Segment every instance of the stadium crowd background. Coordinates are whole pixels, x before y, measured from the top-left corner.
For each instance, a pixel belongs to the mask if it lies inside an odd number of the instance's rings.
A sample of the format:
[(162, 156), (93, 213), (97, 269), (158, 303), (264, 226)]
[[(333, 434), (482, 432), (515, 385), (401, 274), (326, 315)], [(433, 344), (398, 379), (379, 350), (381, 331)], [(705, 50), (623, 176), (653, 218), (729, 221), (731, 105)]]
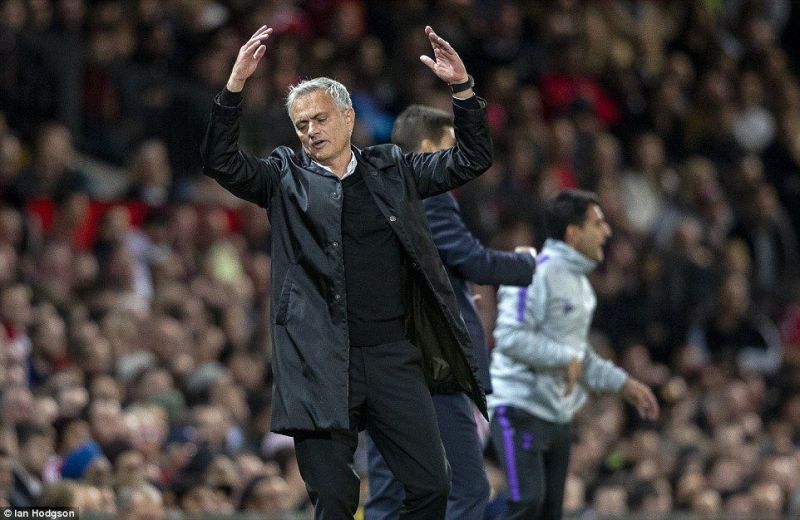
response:
[[(331, 75), (350, 88), (358, 118), (355, 141), (360, 146), (388, 141), (394, 115), (411, 102), (450, 108), (449, 92), (417, 59), (429, 51), (422, 27), (429, 23), (459, 51), (487, 103), (496, 154), (492, 169), (457, 193), (467, 223), (484, 242), (498, 248), (541, 243), (540, 203), (565, 187), (596, 189), (614, 231), (605, 263), (593, 278), (599, 299), (593, 335), (594, 347), (655, 388), (665, 412), (657, 424), (642, 423), (614, 397), (596, 396), (578, 418), (565, 509), (580, 519), (627, 514), (654, 520), (678, 512), (727, 518), (800, 517), (800, 255), (796, 236), (800, 225), (800, 23), (788, 0), (601, 0), (597, 1), (417, 0), (0, 0), (0, 445), (0, 505), (79, 505), (84, 512), (121, 515), (175, 513), (308, 513), (306, 497), (288, 439), (270, 434), (269, 227), (262, 210), (227, 195), (200, 173), (198, 148), (213, 95), (223, 87), (240, 45), (262, 23), (276, 28), (263, 64), (246, 86), (241, 143), (258, 154), (297, 141), (282, 104), (288, 86), (307, 76)], [(477, 287), (488, 331), (494, 318), (494, 288)], [(496, 499), (503, 496), (503, 482), (488, 449), (487, 466)], [(486, 515), (490, 519), (502, 501), (495, 499)]]

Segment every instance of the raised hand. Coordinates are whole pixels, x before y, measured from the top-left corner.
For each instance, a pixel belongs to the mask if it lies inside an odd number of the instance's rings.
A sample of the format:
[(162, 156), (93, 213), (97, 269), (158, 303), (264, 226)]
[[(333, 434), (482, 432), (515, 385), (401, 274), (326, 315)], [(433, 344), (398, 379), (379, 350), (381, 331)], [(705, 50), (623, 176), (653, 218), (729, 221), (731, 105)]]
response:
[(426, 26), (425, 31), (433, 49), (435, 60), (425, 55), (420, 56), (420, 60), (427, 66), (441, 79), (449, 84), (458, 84), (468, 81), (468, 76), (464, 65), (458, 54), (449, 43), (437, 35), (430, 26)]
[(227, 89), (232, 92), (238, 92), (242, 90), (245, 82), (255, 71), (258, 64), (265, 54), (266, 48), (265, 43), (271, 34), (273, 29), (264, 25), (255, 32), (251, 37), (240, 49), (237, 58), (226, 86)]

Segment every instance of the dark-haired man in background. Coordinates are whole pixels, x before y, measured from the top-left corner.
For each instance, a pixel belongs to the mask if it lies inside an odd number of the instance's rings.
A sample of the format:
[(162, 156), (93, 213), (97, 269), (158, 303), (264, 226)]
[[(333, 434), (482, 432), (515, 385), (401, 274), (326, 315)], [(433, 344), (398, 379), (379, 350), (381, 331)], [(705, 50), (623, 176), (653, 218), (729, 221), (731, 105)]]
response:
[[(487, 393), (491, 392), (488, 368), (488, 353), (484, 332), (467, 283), (491, 285), (529, 285), (535, 268), (535, 249), (520, 247), (516, 253), (486, 249), (464, 225), (456, 199), (448, 192), (423, 200), (434, 241), (456, 294), (460, 311), (471, 337), (474, 355), (478, 362), (480, 377)], [(443, 444), (453, 474), (447, 508), (447, 519), (458, 520), (482, 519), (490, 490), (484, 471), (481, 445), (468, 396), (459, 391), (444, 388), (434, 393), (433, 400)], [(391, 140), (405, 152), (430, 153), (452, 148), (456, 145), (453, 116), (441, 110), (413, 104), (400, 114), (395, 123)], [(393, 476), (374, 443), (368, 438), (370, 497), (365, 508), (365, 519), (372, 520), (398, 518), (404, 495), (402, 484)]]
[(537, 270), (529, 287), (501, 287), (498, 294), (498, 316), (495, 332), (495, 348), (492, 354), (491, 373), (494, 391), (489, 399), (492, 441), (503, 464), (510, 495), (505, 518), (523, 520), (560, 519), (571, 444), (571, 420), (587, 399), (587, 390), (598, 392), (621, 392), (623, 398), (635, 407), (643, 418), (654, 420), (660, 415), (657, 400), (649, 388), (594, 352), (588, 341), (588, 333), (596, 304), (596, 297), (587, 276), (604, 258), (603, 246), (612, 233), (594, 193), (578, 190), (566, 190), (548, 203), (544, 214), (548, 237), (537, 260)]

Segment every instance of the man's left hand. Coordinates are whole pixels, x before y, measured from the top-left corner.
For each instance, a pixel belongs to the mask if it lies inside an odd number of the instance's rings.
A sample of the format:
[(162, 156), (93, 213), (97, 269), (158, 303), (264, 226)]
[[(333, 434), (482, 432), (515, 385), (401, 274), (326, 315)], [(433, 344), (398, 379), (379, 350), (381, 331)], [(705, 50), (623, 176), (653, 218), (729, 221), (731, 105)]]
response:
[(645, 419), (652, 420), (658, 419), (660, 412), (658, 402), (655, 396), (649, 387), (641, 382), (632, 377), (628, 377), (622, 388), (622, 396), (627, 402), (636, 408), (640, 416)]
[(420, 56), (420, 60), (426, 65), (442, 80), (449, 84), (459, 84), (468, 81), (468, 75), (461, 59), (458, 54), (449, 43), (435, 33), (431, 26), (426, 26), (425, 31), (433, 49), (435, 60), (425, 55)]

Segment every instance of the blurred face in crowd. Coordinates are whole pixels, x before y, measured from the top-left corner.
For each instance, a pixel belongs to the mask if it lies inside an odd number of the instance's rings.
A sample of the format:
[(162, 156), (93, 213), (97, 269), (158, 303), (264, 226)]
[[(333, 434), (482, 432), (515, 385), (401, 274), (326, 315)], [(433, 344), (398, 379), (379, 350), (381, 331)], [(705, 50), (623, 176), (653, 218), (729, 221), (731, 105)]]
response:
[(336, 161), (344, 157), (349, 157), (350, 151), (350, 140), (354, 125), (355, 114), (352, 108), (342, 111), (329, 94), (322, 89), (297, 98), (292, 107), (291, 114), (296, 133), (306, 153), (316, 162), (329, 167)]
[(34, 404), (33, 396), (30, 390), (24, 386), (14, 386), (6, 389), (2, 398), (2, 406), (1, 410), (4, 421), (10, 424), (16, 424), (33, 418)]
[(54, 452), (54, 445), (53, 440), (50, 436), (37, 434), (32, 436), (25, 444), (20, 447), (20, 457), (23, 464), (30, 473), (41, 478), (45, 466), (49, 458)]
[(627, 505), (627, 493), (623, 487), (618, 485), (602, 486), (595, 492), (594, 504), (595, 512), (601, 516), (618, 516), (627, 514), (628, 510)]
[(599, 206), (595, 204), (591, 204), (586, 211), (586, 217), (584, 221), (580, 226), (572, 225), (568, 226), (566, 236), (566, 242), (575, 249), (587, 257), (598, 262), (602, 262), (604, 258), (604, 253), (603, 248), (607, 240), (612, 234), (610, 226), (606, 221), (603, 212)]
[(0, 298), (0, 318), (7, 324), (11, 324), (18, 327), (24, 328), (30, 323), (32, 316), (31, 300), (32, 296), (32, 291), (26, 286), (22, 284), (18, 284), (10, 287), (5, 290)]
[(287, 513), (291, 510), (292, 503), (290, 487), (284, 478), (278, 475), (274, 475), (260, 480), (253, 489), (252, 494), (245, 505), (245, 511), (252, 512), (264, 513), (270, 516), (278, 517)]
[(750, 307), (751, 302), (748, 282), (746, 278), (740, 275), (732, 275), (725, 280), (720, 288), (720, 302), (723, 312), (726, 311), (736, 316), (743, 316)]
[(221, 506), (220, 502), (216, 496), (213, 489), (209, 486), (201, 484), (193, 487), (184, 495), (180, 503), (181, 507), (185, 513), (190, 515), (195, 514), (206, 514), (216, 512), (220, 512)]
[(131, 449), (123, 452), (117, 457), (114, 477), (116, 486), (136, 485), (145, 482), (145, 461), (144, 457), (140, 452)]
[(119, 518), (123, 520), (160, 520), (165, 518), (165, 513), (163, 501), (161, 495), (154, 490), (142, 489), (134, 491), (129, 505), (125, 511), (120, 511)]
[(124, 418), (119, 401), (111, 399), (101, 399), (91, 403), (89, 411), (89, 419), (93, 437), (96, 440), (101, 444), (106, 444), (125, 435)]
[(229, 423), (229, 416), (222, 411), (219, 407), (213, 406), (200, 406), (195, 410), (194, 417), (195, 425), (199, 439), (207, 442), (214, 446), (222, 446), (225, 444)]

